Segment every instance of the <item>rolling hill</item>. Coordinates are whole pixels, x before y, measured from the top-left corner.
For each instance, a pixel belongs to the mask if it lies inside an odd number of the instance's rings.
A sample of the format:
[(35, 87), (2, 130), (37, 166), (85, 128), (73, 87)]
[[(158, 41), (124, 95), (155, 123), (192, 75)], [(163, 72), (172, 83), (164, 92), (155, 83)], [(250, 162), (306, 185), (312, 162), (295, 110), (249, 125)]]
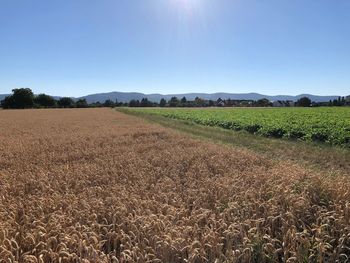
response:
[(296, 96), (282, 95), (270, 96), (257, 93), (214, 93), (210, 94), (206, 93), (197, 93), (175, 94), (168, 94), (164, 95), (160, 94), (147, 94), (131, 92), (132, 93), (124, 92), (112, 92), (106, 93), (93, 94), (81, 97), (85, 99), (90, 103), (96, 102), (98, 101), (102, 102), (108, 99), (115, 101), (116, 99), (120, 102), (128, 102), (133, 99), (137, 100), (141, 100), (142, 98), (146, 98), (151, 101), (158, 102), (163, 98), (167, 100), (174, 96), (180, 98), (185, 97), (189, 100), (194, 100), (197, 96), (203, 99), (212, 100), (217, 100), (218, 98), (225, 99), (250, 100), (256, 100), (266, 98), (272, 101), (279, 100), (291, 100), (295, 101), (302, 97), (309, 97), (312, 101), (319, 102), (326, 102), (330, 100), (336, 99), (340, 96), (335, 95), (333, 96), (320, 96), (309, 94), (301, 94)]
[[(80, 97), (73, 99), (86, 99), (88, 103), (103, 102), (109, 99), (113, 101), (117, 100), (120, 102), (128, 102), (133, 99), (136, 100), (141, 100), (142, 98), (146, 98), (151, 101), (158, 102), (163, 98), (168, 100), (175, 96), (179, 98), (185, 97), (189, 100), (194, 100), (197, 96), (203, 99), (212, 100), (217, 100), (218, 98), (225, 99), (248, 100), (256, 100), (266, 98), (271, 101), (280, 100), (289, 100), (296, 101), (302, 97), (309, 97), (312, 101), (319, 102), (326, 102), (330, 100), (336, 99), (340, 96), (336, 95), (330, 96), (321, 96), (309, 94), (301, 94), (296, 96), (284, 95), (279, 95), (273, 96), (265, 95), (257, 93), (196, 93), (176, 94), (168, 94), (164, 95), (155, 93), (156, 94), (148, 94), (133, 92), (110, 92), (108, 93), (102, 93), (92, 94)], [(0, 94), (0, 101), (4, 99), (9, 94)], [(59, 98), (59, 96), (54, 96), (55, 100)]]

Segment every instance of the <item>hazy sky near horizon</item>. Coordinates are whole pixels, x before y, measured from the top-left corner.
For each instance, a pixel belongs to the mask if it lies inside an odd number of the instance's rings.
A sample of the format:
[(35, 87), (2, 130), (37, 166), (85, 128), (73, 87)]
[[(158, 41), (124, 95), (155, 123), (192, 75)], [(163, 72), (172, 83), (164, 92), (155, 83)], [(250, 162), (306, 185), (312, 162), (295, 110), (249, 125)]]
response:
[(269, 95), (310, 93), (322, 95), (350, 95), (350, 0), (158, 0), (0, 0), (0, 94), (9, 93), (15, 87), (31, 87), (35, 93), (44, 93), (63, 96), (74, 96), (113, 91), (135, 91), (147, 93), (227, 92), (237, 93), (257, 92)]

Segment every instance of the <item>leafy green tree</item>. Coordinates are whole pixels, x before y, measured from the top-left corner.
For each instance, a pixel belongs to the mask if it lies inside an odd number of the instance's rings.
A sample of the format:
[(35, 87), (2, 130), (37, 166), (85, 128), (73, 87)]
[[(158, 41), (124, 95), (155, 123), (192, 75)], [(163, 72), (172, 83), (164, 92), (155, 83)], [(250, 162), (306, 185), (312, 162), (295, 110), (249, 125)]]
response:
[(267, 107), (272, 106), (272, 104), (268, 99), (264, 98), (262, 99), (258, 99), (260, 100), (256, 101), (255, 105), (256, 104), (255, 106), (262, 107)]
[(182, 97), (182, 99), (180, 101), (180, 106), (183, 107), (187, 106), (187, 101), (186, 97)]
[(123, 106), (123, 103), (118, 101), (118, 99), (116, 99), (115, 103), (115, 107), (119, 107)]
[(89, 106), (86, 100), (87, 99), (80, 99), (76, 101), (76, 107), (79, 108), (87, 108)]
[(34, 105), (34, 95), (31, 89), (27, 88), (17, 88), (19, 89), (14, 89), (12, 90), (13, 94), (5, 98), (1, 103), (3, 108), (10, 108), (19, 109), (32, 108)]
[(172, 97), (169, 102), (169, 106), (172, 107), (177, 107), (179, 105), (179, 101), (177, 97)]
[(304, 97), (300, 98), (297, 102), (297, 105), (300, 107), (310, 107), (312, 102), (311, 101), (308, 97)]
[(34, 105), (34, 94), (31, 89), (27, 88), (21, 88), (17, 89), (13, 89), (13, 95), (16, 107), (17, 108), (32, 108)]
[(160, 101), (159, 106), (161, 107), (165, 107), (167, 102), (163, 97)]
[(114, 107), (115, 105), (115, 104), (112, 100), (108, 99), (103, 103), (104, 108), (105, 107)]
[(10, 96), (5, 97), (5, 99), (1, 101), (1, 104), (2, 108), (7, 109), (14, 108), (14, 99), (12, 95)]
[(129, 102), (129, 107), (139, 107), (140, 105), (140, 104), (139, 100), (134, 100), (134, 99)]
[(101, 107), (104, 105), (102, 104), (98, 101), (95, 103), (94, 102), (94, 107)]
[(35, 104), (36, 104), (42, 107), (54, 107), (56, 104), (56, 100), (52, 97), (48, 95), (44, 94), (38, 94), (34, 99)]
[(62, 108), (70, 108), (74, 107), (75, 104), (73, 99), (69, 97), (63, 97), (58, 100), (58, 105)]
[(196, 107), (204, 107), (205, 105), (205, 101), (202, 99), (198, 97), (196, 97), (194, 102)]
[(143, 107), (151, 107), (153, 105), (152, 102), (151, 102), (146, 98), (142, 98), (141, 103), (140, 101), (140, 106)]

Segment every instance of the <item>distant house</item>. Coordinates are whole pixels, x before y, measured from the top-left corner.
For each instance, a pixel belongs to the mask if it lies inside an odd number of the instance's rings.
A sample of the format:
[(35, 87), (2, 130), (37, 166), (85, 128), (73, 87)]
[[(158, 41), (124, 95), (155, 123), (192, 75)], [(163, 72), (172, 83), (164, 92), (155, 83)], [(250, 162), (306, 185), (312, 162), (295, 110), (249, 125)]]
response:
[(224, 101), (220, 98), (218, 98), (214, 103), (215, 106), (220, 107), (224, 107), (225, 105)]
[(273, 101), (273, 107), (291, 107), (295, 106), (295, 103), (293, 101), (289, 100), (285, 101), (281, 100), (275, 100), (277, 101)]
[(221, 100), (222, 101), (217, 102), (217, 106), (220, 107), (224, 107), (225, 106), (225, 102)]

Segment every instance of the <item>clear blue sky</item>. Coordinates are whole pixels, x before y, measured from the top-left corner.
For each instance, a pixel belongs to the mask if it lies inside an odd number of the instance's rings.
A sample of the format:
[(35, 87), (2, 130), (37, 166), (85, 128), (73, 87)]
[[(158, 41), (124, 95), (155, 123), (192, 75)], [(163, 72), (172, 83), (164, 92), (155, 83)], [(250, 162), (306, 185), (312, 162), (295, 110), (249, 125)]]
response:
[(225, 92), (241, 93), (257, 92), (269, 95), (311, 93), (323, 95), (329, 94), (350, 95), (350, 0), (344, 0), (0, 0), (0, 93), (8, 93), (15, 87), (30, 87), (37, 93), (43, 92), (54, 95), (76, 96), (109, 91), (137, 91), (147, 93)]

